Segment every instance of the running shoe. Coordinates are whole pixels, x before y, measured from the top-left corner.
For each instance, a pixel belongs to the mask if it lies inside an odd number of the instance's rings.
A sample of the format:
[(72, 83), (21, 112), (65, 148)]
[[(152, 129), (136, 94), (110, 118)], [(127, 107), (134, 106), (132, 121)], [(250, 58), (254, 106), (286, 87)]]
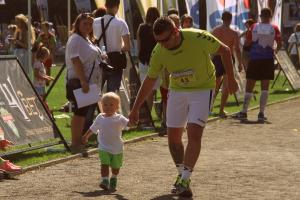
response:
[(193, 196), (192, 190), (190, 188), (190, 184), (191, 180), (189, 179), (190, 180), (181, 179), (181, 180), (177, 187), (177, 191), (176, 195), (177, 194), (181, 197), (185, 197), (189, 198)]
[(5, 160), (4, 162), (0, 164), (0, 170), (4, 171), (6, 173), (10, 174), (21, 173), (22, 171), (21, 167), (15, 165), (8, 160)]
[(99, 185), (99, 187), (103, 189), (104, 190), (108, 190), (109, 188), (109, 180), (107, 179), (103, 179)]
[(264, 114), (263, 112), (259, 112), (258, 115), (258, 122), (265, 122), (267, 119)]
[(176, 180), (174, 184), (173, 185), (173, 189), (172, 187), (171, 193), (175, 194), (176, 193), (177, 193), (179, 182), (180, 184), (181, 179), (181, 175), (178, 175), (176, 178)]
[(238, 112), (240, 113), (237, 113), (231, 117), (235, 118), (233, 119), (246, 120), (247, 120), (247, 113), (243, 112)]
[(115, 177), (111, 177), (110, 180), (110, 189), (111, 189), (115, 190), (117, 186), (117, 178)]

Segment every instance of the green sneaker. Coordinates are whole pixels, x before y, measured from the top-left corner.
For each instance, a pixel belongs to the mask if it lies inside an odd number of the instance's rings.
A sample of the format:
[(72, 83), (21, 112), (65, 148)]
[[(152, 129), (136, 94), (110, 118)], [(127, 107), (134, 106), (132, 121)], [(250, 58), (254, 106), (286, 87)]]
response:
[(178, 175), (176, 178), (176, 180), (174, 184), (173, 185), (173, 189), (172, 187), (171, 193), (175, 194), (176, 193), (177, 193), (179, 182), (180, 184), (181, 179), (181, 175)]
[(190, 184), (191, 180), (189, 179), (190, 180), (181, 179), (181, 180), (177, 187), (177, 191), (176, 195), (177, 194), (181, 197), (185, 197), (189, 198), (193, 196), (193, 194), (190, 188)]
[(117, 186), (117, 178), (116, 177), (112, 177), (111, 179), (110, 177), (110, 189), (111, 189), (115, 190)]
[(100, 182), (99, 187), (102, 188), (104, 190), (108, 190), (109, 188), (109, 180), (108, 179), (104, 179)]

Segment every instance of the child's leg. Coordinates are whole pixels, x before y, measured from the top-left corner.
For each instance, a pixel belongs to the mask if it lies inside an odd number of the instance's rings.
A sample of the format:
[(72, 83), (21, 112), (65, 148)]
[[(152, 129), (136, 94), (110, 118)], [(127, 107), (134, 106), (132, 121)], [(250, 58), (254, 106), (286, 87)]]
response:
[(109, 166), (104, 164), (102, 164), (101, 167), (101, 177), (103, 178), (107, 178), (108, 180), (109, 174)]
[(112, 177), (117, 177), (118, 173), (119, 175), (120, 168), (113, 168), (111, 169), (112, 173)]
[(99, 152), (99, 156), (101, 163), (101, 178), (100, 185), (99, 185), (102, 189), (107, 190), (109, 189), (109, 174), (110, 158), (110, 154), (108, 152), (100, 150)]
[(117, 154), (112, 156), (111, 167), (112, 175), (110, 179), (110, 188), (114, 190), (115, 188), (116, 190), (117, 184), (117, 176), (119, 173), (121, 165), (122, 167), (123, 159), (123, 153), (119, 153), (121, 154)]

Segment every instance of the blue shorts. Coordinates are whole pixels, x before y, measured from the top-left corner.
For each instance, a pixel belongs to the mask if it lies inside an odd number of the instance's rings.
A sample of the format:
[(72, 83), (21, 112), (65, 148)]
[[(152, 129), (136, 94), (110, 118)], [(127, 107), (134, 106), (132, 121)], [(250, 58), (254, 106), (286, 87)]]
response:
[(46, 87), (44, 86), (35, 86), (35, 89), (38, 94), (38, 95), (42, 96), (46, 94)]

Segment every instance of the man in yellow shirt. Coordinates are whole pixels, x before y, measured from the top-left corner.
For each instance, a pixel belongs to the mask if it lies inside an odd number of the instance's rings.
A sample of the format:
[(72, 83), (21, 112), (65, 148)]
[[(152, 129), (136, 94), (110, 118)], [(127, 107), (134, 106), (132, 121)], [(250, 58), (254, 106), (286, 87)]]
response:
[[(238, 87), (233, 75), (233, 66), (232, 66), (230, 49), (209, 33), (205, 31), (193, 29), (179, 30), (171, 19), (167, 17), (161, 17), (154, 23), (154, 36), (158, 44), (157, 44), (152, 53), (148, 74), (139, 91), (135, 102), (129, 116), (130, 121), (135, 124), (138, 120), (139, 114), (139, 109), (147, 96), (150, 94), (151, 89), (159, 75), (165, 68), (170, 74), (170, 81), (167, 111), (168, 142), (171, 155), (176, 165), (178, 171), (178, 175), (172, 191), (183, 197), (191, 197), (190, 180), (191, 174), (196, 163), (200, 153), (202, 133), (206, 123), (210, 109), (215, 86), (215, 73), (214, 66), (210, 58), (210, 54), (221, 54), (228, 80), (228, 91), (230, 94), (235, 92)], [(182, 140), (183, 129), (187, 128), (188, 139), (188, 143), (185, 150)]]

